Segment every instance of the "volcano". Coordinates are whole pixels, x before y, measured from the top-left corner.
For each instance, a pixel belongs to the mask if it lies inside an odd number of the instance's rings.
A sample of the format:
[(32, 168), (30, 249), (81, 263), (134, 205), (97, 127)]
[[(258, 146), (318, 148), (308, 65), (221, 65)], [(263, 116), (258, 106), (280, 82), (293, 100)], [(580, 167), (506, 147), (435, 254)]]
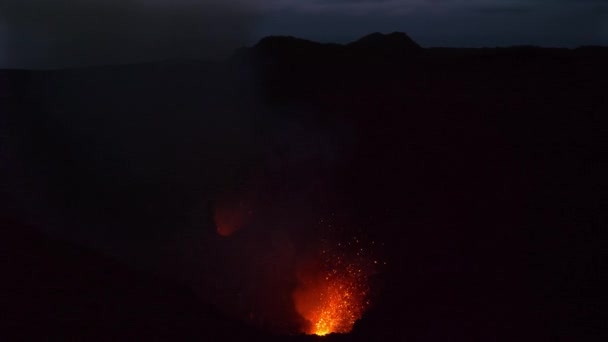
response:
[(7, 217), (0, 230), (1, 304), (0, 337), (30, 339), (129, 340), (232, 340), (473, 341), (595, 340), (605, 329), (594, 326), (600, 297), (587, 290), (596, 278), (592, 270), (603, 242), (595, 195), (604, 175), (595, 169), (608, 103), (604, 92), (608, 87), (608, 49), (600, 47), (571, 49), (517, 48), (455, 49), (419, 47), (407, 34), (373, 34), (349, 44), (325, 44), (292, 37), (268, 37), (220, 62), (169, 62), (54, 70), (0, 71), (0, 214)]

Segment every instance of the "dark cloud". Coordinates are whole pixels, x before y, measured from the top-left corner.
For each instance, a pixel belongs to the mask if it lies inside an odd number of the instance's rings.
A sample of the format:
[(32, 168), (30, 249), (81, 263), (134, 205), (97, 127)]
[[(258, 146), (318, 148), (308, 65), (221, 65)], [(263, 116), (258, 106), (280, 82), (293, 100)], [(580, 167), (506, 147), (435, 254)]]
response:
[(396, 2), (393, 0), (331, 0), (327, 1), (315, 1), (318, 3), (322, 3), (343, 4), (358, 4), (362, 3), (373, 4), (377, 4), (391, 2)]
[(510, 15), (515, 14), (522, 14), (531, 12), (535, 9), (533, 7), (522, 5), (504, 5), (500, 6), (496, 6), (482, 7), (477, 10), (483, 14), (506, 14)]
[(246, 40), (254, 18), (250, 11), (242, 6), (214, 4), (209, 2), (176, 2), (169, 4), (162, 3), (138, 2), (134, 0), (81, 0), (77, 1), (7, 0), (0, 3), (0, 44), (4, 45), (0, 57), (2, 64), (17, 67), (55, 67), (79, 65), (123, 63), (160, 59), (181, 58), (210, 58), (225, 54)]

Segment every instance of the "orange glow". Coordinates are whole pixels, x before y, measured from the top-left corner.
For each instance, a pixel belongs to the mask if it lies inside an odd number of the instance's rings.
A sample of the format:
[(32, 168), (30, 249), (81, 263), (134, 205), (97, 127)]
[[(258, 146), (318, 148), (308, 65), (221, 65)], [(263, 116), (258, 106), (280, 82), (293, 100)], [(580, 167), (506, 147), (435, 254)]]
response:
[(228, 237), (244, 226), (249, 220), (253, 212), (252, 206), (246, 201), (242, 200), (235, 203), (221, 202), (214, 206), (214, 220), (218, 234), (224, 237)]
[(298, 275), (299, 286), (293, 293), (293, 298), (296, 310), (300, 315), (308, 321), (309, 325), (303, 329), (303, 333), (323, 336), (332, 333), (347, 333), (351, 331), (355, 323), (363, 314), (369, 305), (368, 297), (369, 293), (368, 278), (371, 270), (368, 266), (368, 262), (360, 258), (348, 260), (342, 255), (330, 255), (323, 250), (322, 255), (322, 261), (302, 267)]

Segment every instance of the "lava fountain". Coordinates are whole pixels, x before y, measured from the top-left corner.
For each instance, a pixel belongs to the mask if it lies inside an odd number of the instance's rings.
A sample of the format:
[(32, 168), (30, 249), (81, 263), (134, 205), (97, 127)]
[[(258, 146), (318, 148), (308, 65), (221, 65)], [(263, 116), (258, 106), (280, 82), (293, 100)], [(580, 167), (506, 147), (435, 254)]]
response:
[(360, 319), (370, 304), (369, 297), (370, 293), (369, 278), (372, 275), (376, 262), (367, 255), (362, 247), (352, 251), (352, 247), (357, 247), (359, 241), (354, 238), (352, 243), (339, 244), (333, 248), (323, 247), (319, 255), (301, 265), (297, 273), (298, 286), (293, 293), (294, 304), (297, 312), (308, 322), (308, 326), (302, 328), (304, 333), (323, 336), (332, 333), (349, 333), (358, 319)]

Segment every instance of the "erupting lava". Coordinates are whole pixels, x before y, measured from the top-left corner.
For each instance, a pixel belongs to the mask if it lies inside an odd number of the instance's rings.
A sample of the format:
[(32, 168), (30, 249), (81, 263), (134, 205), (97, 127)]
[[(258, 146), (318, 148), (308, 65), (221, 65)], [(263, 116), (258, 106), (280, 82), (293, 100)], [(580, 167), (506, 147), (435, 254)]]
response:
[(319, 258), (321, 259), (303, 266), (298, 274), (299, 286), (293, 293), (294, 304), (297, 312), (309, 322), (309, 326), (304, 329), (303, 333), (323, 336), (332, 333), (347, 333), (351, 331), (355, 323), (369, 306), (369, 277), (373, 270), (374, 261), (364, 258), (362, 249), (352, 255), (338, 249), (323, 249)]

